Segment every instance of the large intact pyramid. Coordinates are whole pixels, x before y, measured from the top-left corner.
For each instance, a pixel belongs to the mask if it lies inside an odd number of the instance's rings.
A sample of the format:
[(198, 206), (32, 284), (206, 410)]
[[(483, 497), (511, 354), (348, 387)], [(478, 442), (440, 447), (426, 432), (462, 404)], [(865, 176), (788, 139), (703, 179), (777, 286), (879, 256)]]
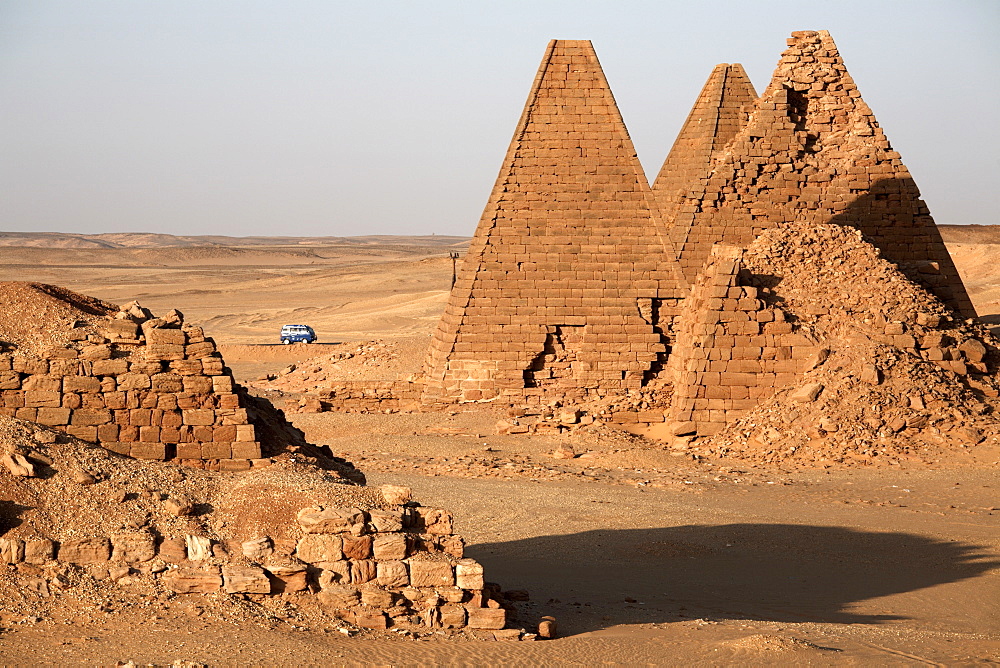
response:
[(497, 180), (438, 327), (426, 362), (424, 400), (464, 401), (490, 398), (505, 393), (524, 395), (617, 392), (640, 387), (663, 366), (668, 350), (668, 323), (687, 291), (654, 198), (590, 41), (554, 40), (549, 44)]
[[(691, 179), (668, 162), (657, 181), (657, 191), (673, 225), (673, 237), (685, 275), (690, 282), (705, 264), (715, 243), (746, 248), (764, 229), (791, 222), (832, 223), (856, 227), (881, 250), (884, 256), (962, 315), (975, 316), (975, 311), (937, 229), (910, 174), (888, 141), (847, 71), (834, 42), (826, 31), (794, 32), (769, 84), (744, 123), (723, 152), (712, 146), (715, 156), (709, 169)], [(696, 153), (703, 162), (709, 148), (704, 140)], [(717, 70), (706, 89), (719, 88)], [(704, 99), (699, 99), (695, 112), (703, 115)], [(726, 107), (725, 97), (718, 103), (721, 111)]]

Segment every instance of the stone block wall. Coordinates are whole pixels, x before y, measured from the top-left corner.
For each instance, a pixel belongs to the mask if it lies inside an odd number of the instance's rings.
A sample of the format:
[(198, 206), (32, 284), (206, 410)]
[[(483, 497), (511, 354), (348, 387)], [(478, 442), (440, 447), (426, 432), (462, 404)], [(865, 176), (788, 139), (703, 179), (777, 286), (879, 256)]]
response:
[(102, 333), (81, 333), (79, 341), (51, 350), (42, 358), (21, 357), (11, 353), (0, 354), (0, 413), (46, 425), (121, 454), (143, 459), (209, 461), (223, 468), (249, 467), (249, 461), (261, 458), (261, 448), (234, 381), (212, 341), (200, 327), (146, 317), (141, 324), (127, 317), (101, 322)]
[(827, 351), (795, 327), (782, 309), (768, 305), (762, 300), (757, 287), (740, 285), (741, 250), (733, 247), (716, 246), (705, 268), (698, 276), (678, 323), (676, 351), (670, 362), (675, 382), (671, 407), (672, 419), (688, 425), (677, 430), (706, 435), (717, 433), (728, 423), (740, 417), (782, 387), (793, 383), (822, 360)]
[[(362, 627), (381, 629), (401, 623), (440, 628), (503, 629), (507, 619), (498, 591), (484, 581), (483, 566), (464, 555), (464, 539), (454, 533), (452, 515), (446, 510), (408, 503), (382, 508), (308, 507), (297, 513), (299, 539), (274, 539), (263, 535), (246, 540), (220, 540), (204, 534), (164, 536), (149, 530), (128, 531), (109, 536), (82, 537), (64, 540), (0, 538), (0, 563), (42, 566), (53, 563), (73, 564), (99, 579), (145, 578), (177, 594), (232, 594), (273, 595), (298, 593), (313, 595), (326, 612)], [(50, 595), (46, 579), (40, 578), (29, 583), (42, 596)]]

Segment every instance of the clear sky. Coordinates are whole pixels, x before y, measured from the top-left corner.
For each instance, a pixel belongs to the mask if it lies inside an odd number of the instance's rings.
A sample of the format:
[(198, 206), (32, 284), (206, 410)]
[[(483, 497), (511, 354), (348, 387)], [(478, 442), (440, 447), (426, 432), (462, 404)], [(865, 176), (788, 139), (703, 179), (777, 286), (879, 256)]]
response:
[(997, 224), (1000, 165), (1000, 1), (996, 0), (683, 0), (352, 0), (168, 0), (0, 0), (0, 231), (120, 232), (251, 235), (473, 234), (549, 38), (592, 39), (647, 173), (655, 176), (713, 64), (743, 62), (758, 92), (764, 89), (791, 30), (829, 29), (861, 91), (916, 180), (938, 223)]

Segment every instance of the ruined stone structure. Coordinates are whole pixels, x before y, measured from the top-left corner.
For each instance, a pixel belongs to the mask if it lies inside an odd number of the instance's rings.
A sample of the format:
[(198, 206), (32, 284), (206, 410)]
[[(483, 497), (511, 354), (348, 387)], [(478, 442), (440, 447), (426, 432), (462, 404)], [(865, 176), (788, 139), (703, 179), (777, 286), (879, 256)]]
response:
[(822, 362), (828, 351), (795, 328), (783, 309), (765, 303), (757, 287), (741, 285), (739, 279), (742, 266), (740, 249), (716, 245), (705, 268), (698, 275), (676, 329), (676, 351), (669, 363), (677, 369), (672, 408), (673, 420), (689, 424), (676, 430), (704, 435), (716, 433), (727, 423), (772, 395), (776, 389), (794, 382), (805, 372)]
[(261, 458), (261, 448), (244, 402), (212, 339), (205, 336), (202, 328), (183, 323), (177, 312), (171, 321), (156, 318), (136, 305), (119, 318), (100, 321), (100, 333), (90, 326), (78, 327), (77, 341), (52, 349), (41, 358), (0, 354), (0, 413), (46, 425), (122, 454), (143, 459), (174, 459), (232, 470), (250, 467), (251, 461)]
[(554, 40), (549, 44), (497, 180), (433, 340), (426, 365), (424, 402), (487, 399), (504, 393), (529, 400), (555, 388), (562, 394), (581, 396), (589, 392), (617, 392), (642, 386), (667, 359), (669, 322), (686, 292), (686, 283), (677, 268), (664, 225), (626, 129), (590, 41)]
[[(835, 346), (862, 336), (955, 374), (964, 386), (991, 393), (984, 332), (960, 329), (944, 305), (965, 318), (975, 313), (942, 239), (908, 172), (858, 92), (828, 32), (794, 32), (766, 90), (759, 98), (740, 64), (720, 64), (712, 71), (650, 191), (589, 41), (554, 41), (549, 45), (502, 168), (433, 341), (423, 375), (422, 406), (500, 398), (521, 405), (587, 406), (597, 412), (585, 418), (614, 422), (675, 422), (674, 433), (714, 434), (790, 386), (799, 386)], [(744, 255), (758, 238), (780, 228), (810, 246), (795, 251), (815, 267), (827, 259), (834, 292), (799, 285), (797, 295), (824, 296), (826, 302), (789, 305), (791, 285), (809, 273), (782, 256), (781, 272), (764, 262), (748, 271)], [(399, 381), (366, 388), (341, 384), (299, 406), (304, 410), (405, 410), (420, 383)], [(498, 427), (508, 433), (573, 428), (577, 420), (556, 420), (554, 411), (539, 410), (537, 423), (515, 417)], [(842, 293), (836, 277), (850, 276), (858, 283)], [(905, 303), (921, 305), (922, 313), (899, 311)], [(856, 331), (831, 333), (843, 321)], [(929, 289), (938, 302), (909, 281)]]
[(741, 64), (724, 64), (716, 65), (699, 95), (653, 185), (653, 190), (661, 202), (661, 214), (666, 221), (673, 221), (680, 203), (686, 197), (688, 190), (710, 171), (714, 163), (745, 123), (751, 105), (758, 97)]
[(931, 289), (943, 301), (961, 314), (974, 317), (975, 311), (937, 229), (909, 173), (857, 90), (829, 33), (802, 30), (793, 34), (769, 85), (723, 153), (717, 152), (711, 169), (689, 181), (685, 193), (677, 195), (670, 175), (661, 173), (659, 193), (667, 210), (676, 211), (673, 235), (685, 276), (692, 281), (710, 255), (713, 243), (745, 247), (764, 229), (788, 222), (835, 223), (859, 228), (882, 252), (884, 256)]

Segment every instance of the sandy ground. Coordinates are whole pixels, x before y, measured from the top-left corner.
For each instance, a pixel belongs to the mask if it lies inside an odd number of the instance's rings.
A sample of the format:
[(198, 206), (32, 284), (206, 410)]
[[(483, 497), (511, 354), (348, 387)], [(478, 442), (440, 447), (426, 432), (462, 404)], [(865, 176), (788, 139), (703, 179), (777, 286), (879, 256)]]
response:
[[(418, 641), (294, 629), (287, 624), (247, 627), (171, 614), (128, 614), (94, 625), (84, 616), (18, 624), (0, 631), (0, 663), (111, 665), (128, 659), (161, 665), (181, 658), (217, 665), (274, 665), (421, 664), (900, 665), (1000, 663), (1000, 450), (986, 447), (947, 466), (830, 471), (752, 467), (724, 461), (697, 461), (661, 445), (610, 433), (571, 441), (580, 458), (559, 461), (549, 456), (564, 436), (495, 436), (495, 413), (475, 413), (406, 415), (297, 415), (294, 420), (314, 442), (327, 444), (365, 469), (371, 484), (391, 481), (411, 485), (418, 500), (453, 509), (471, 555), (485, 563), (488, 579), (532, 594), (519, 613), (526, 626), (547, 613), (556, 616), (563, 638), (547, 642), (463, 641), (441, 635)], [(0, 248), (0, 280), (45, 280), (113, 302), (139, 301), (156, 311), (177, 307), (216, 337), (237, 377), (248, 380), (362, 341), (386, 340), (405, 352), (385, 375), (419, 367), (423, 348), (445, 301), (452, 266), (443, 249), (419, 245), (353, 249), (301, 243), (289, 247), (108, 249)], [(950, 246), (982, 316), (1000, 314), (1000, 270), (996, 245), (962, 237)], [(322, 345), (249, 345), (274, 343), (281, 323), (302, 321), (317, 328)]]

